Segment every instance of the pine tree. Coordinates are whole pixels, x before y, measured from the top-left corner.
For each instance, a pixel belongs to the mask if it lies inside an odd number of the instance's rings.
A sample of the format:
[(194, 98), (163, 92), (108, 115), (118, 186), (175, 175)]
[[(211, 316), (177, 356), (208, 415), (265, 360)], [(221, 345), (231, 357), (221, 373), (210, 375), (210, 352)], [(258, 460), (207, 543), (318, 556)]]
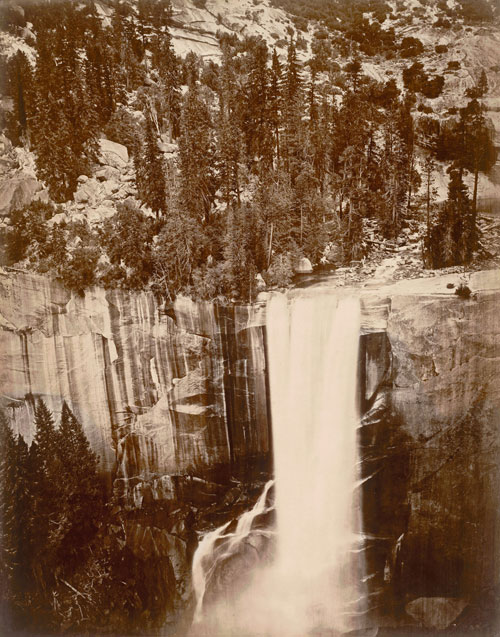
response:
[(150, 115), (146, 116), (144, 149), (140, 161), (142, 165), (141, 171), (142, 179), (141, 197), (144, 203), (150, 207), (157, 217), (167, 212), (165, 170), (163, 156), (158, 146), (157, 138)]
[[(143, 83), (145, 72), (141, 62), (144, 55), (144, 51), (137, 31), (135, 18), (130, 5), (123, 3), (116, 3), (111, 21), (111, 31), (112, 35), (110, 39), (113, 44), (113, 63), (117, 73), (118, 98), (122, 102), (128, 92), (137, 88)], [(124, 87), (121, 91), (119, 87)]]
[(222, 199), (227, 207), (240, 203), (240, 171), (242, 132), (239, 126), (238, 107), (238, 100), (234, 88), (236, 81), (231, 62), (231, 51), (226, 48), (224, 52), (220, 83), (219, 100), (219, 108), (217, 126), (217, 157), (220, 188), (222, 192)]
[[(62, 21), (55, 24), (54, 32), (48, 29), (39, 33), (37, 39), (37, 65), (33, 83), (35, 96), (31, 130), (36, 159), (37, 173), (48, 185), (52, 198), (59, 202), (66, 201), (76, 189), (78, 176), (88, 171), (91, 163), (97, 159), (97, 119), (95, 107), (86, 100), (86, 87), (83, 79), (84, 75), (76, 41), (78, 30), (78, 15), (66, 7), (62, 15)], [(77, 19), (77, 26), (72, 25)]]
[(469, 263), (472, 257), (473, 217), (471, 204), (467, 189), (464, 183), (459, 169), (453, 168), (450, 173), (447, 201), (440, 208), (438, 217), (431, 230), (430, 238), (425, 245), (428, 263), (434, 268), (438, 268)]
[(245, 110), (244, 131), (247, 157), (250, 161), (257, 160), (263, 170), (269, 170), (272, 166), (272, 133), (269, 106), (269, 72), (267, 67), (268, 57), (268, 49), (264, 41), (257, 41), (250, 51), (249, 72), (245, 88)]
[(479, 172), (486, 172), (495, 164), (497, 154), (492, 139), (491, 133), (487, 126), (483, 104), (476, 99), (472, 99), (461, 112), (461, 120), (463, 120), (463, 156), (461, 164), (474, 175), (474, 180), (472, 202), (472, 214), (473, 232), (471, 249), (475, 250), (477, 246), (477, 203)]
[(101, 22), (97, 16), (91, 21), (92, 27), (90, 35), (86, 40), (85, 47), (86, 100), (96, 113), (99, 126), (103, 126), (107, 123), (115, 109), (120, 96), (116, 86), (118, 73), (115, 67), (112, 49), (108, 44), (106, 36), (101, 26)]
[(0, 459), (0, 522), (1, 526), (0, 545), (0, 576), (4, 582), (11, 580), (16, 559), (16, 537), (17, 525), (14, 510), (15, 503), (13, 497), (15, 490), (15, 478), (17, 455), (15, 438), (3, 412), (0, 412), (0, 443), (2, 450), (2, 455)]
[(152, 66), (158, 70), (160, 85), (161, 107), (162, 118), (161, 127), (163, 132), (167, 132), (170, 140), (177, 138), (179, 134), (181, 99), (179, 69), (179, 62), (174, 52), (170, 34), (168, 30), (164, 30), (155, 36), (152, 43)]
[(94, 521), (97, 517), (101, 501), (101, 490), (97, 470), (97, 458), (92, 450), (81, 425), (64, 401), (62, 408), (60, 425), (58, 431), (59, 454), (62, 460), (60, 483), (63, 490), (67, 509), (66, 514), (68, 521), (66, 534), (62, 537), (58, 551), (59, 559), (64, 561), (66, 565), (70, 556), (78, 555), (95, 532)]
[(279, 167), (281, 157), (280, 152), (280, 132), (282, 109), (282, 73), (281, 66), (276, 49), (274, 49), (272, 58), (268, 105), (270, 123), (273, 135), (274, 149), (276, 160), (276, 167)]
[(1, 526), (0, 547), (0, 573), (3, 583), (4, 599), (9, 600), (15, 606), (23, 606), (25, 594), (32, 588), (31, 573), (32, 541), (31, 535), (32, 517), (32, 477), (28, 461), (28, 447), (21, 436), (15, 437), (4, 414), (0, 411), (0, 442), (2, 450), (2, 457), (0, 461), (0, 522)]
[(194, 82), (190, 87), (185, 97), (181, 117), (181, 134), (179, 140), (180, 174), (181, 184), (180, 193), (181, 205), (192, 218), (202, 221), (209, 221), (211, 208), (217, 185), (214, 172), (214, 160), (215, 144), (213, 127), (209, 109), (202, 97), (201, 91)]
[(426, 203), (426, 215), (427, 237), (427, 242), (430, 242), (431, 228), (431, 215), (433, 199), (433, 175), (436, 165), (434, 160), (430, 154), (424, 161), (423, 166), (424, 176), (424, 180), (426, 191), (425, 201)]
[(291, 178), (292, 186), (301, 169), (302, 153), (304, 141), (302, 117), (303, 107), (303, 99), (302, 80), (294, 41), (290, 40), (288, 47), (288, 54), (283, 93), (283, 117), (284, 131), (282, 152), (284, 157), (285, 167)]
[(59, 438), (56, 431), (53, 416), (41, 398), (36, 405), (34, 418), (35, 436), (30, 451), (30, 463), (32, 463), (34, 483), (32, 488), (33, 498), (33, 515), (31, 533), (33, 548), (32, 568), (38, 588), (43, 591), (47, 585), (54, 577), (53, 567), (60, 542), (67, 532), (69, 527), (67, 502), (64, 496), (64, 485), (60, 478), (63, 476), (61, 459), (59, 451)]
[(12, 97), (14, 106), (13, 121), (11, 128), (11, 134), (15, 142), (23, 140), (29, 144), (29, 121), (32, 113), (33, 87), (33, 74), (31, 66), (24, 52), (19, 50), (9, 61), (7, 69), (10, 93)]

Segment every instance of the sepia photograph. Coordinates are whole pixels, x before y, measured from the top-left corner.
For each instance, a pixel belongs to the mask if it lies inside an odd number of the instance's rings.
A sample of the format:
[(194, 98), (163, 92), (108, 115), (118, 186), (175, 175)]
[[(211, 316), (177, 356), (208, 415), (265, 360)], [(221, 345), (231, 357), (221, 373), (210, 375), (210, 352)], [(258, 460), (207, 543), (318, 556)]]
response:
[(1, 637), (496, 637), (500, 635), (500, 0), (0, 0), (0, 633)]

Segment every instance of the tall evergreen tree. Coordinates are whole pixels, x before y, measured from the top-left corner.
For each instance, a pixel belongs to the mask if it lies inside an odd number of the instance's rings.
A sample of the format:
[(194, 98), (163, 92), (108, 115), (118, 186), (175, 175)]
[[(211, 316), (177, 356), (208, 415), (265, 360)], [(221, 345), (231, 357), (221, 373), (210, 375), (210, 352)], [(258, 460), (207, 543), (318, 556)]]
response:
[(0, 411), (0, 442), (2, 450), (2, 457), (0, 461), (0, 523), (1, 527), (0, 542), (0, 570), (4, 600), (8, 600), (15, 606), (24, 604), (24, 594), (32, 588), (31, 575), (31, 557), (32, 553), (31, 526), (33, 522), (32, 513), (32, 478), (28, 461), (28, 447), (21, 436), (15, 437), (4, 414)]
[(30, 133), (29, 124), (30, 118), (32, 114), (33, 86), (33, 71), (24, 51), (18, 51), (9, 61), (7, 68), (7, 72), (10, 92), (13, 100), (14, 110), (11, 128), (11, 134), (15, 142), (23, 140), (29, 144)]
[(273, 136), (274, 152), (276, 159), (276, 167), (279, 167), (281, 158), (280, 149), (280, 132), (282, 112), (282, 69), (276, 49), (273, 50), (270, 74), (269, 96), (268, 100), (269, 118)]
[(76, 35), (79, 29), (73, 23), (78, 20), (78, 14), (68, 8), (63, 12), (61, 21), (54, 28), (39, 33), (37, 40), (37, 64), (34, 80), (34, 89), (36, 96), (34, 102), (34, 113), (31, 126), (38, 174), (47, 184), (53, 198), (57, 201), (66, 201), (76, 189), (78, 176), (88, 171), (97, 154), (97, 118), (95, 108), (86, 99), (86, 89), (80, 57), (77, 48)]
[(220, 188), (222, 192), (222, 198), (227, 207), (240, 203), (240, 171), (242, 132), (239, 125), (238, 100), (234, 87), (236, 82), (231, 60), (231, 51), (226, 48), (223, 59), (221, 74), (219, 96), (219, 108), (217, 126), (217, 153)]
[(81, 425), (64, 401), (62, 408), (60, 425), (58, 431), (58, 452), (62, 461), (62, 470), (60, 478), (61, 488), (64, 492), (64, 498), (67, 504), (68, 529), (66, 535), (62, 538), (59, 553), (60, 557), (66, 558), (70, 555), (78, 554), (95, 531), (94, 520), (101, 501), (101, 490), (97, 470), (97, 458), (92, 450)]
[(153, 43), (153, 49), (152, 62), (158, 70), (160, 82), (160, 92), (162, 108), (162, 131), (167, 132), (170, 139), (176, 139), (180, 131), (180, 121), (181, 99), (179, 69), (179, 63), (173, 49), (170, 34), (168, 30), (156, 36)]
[(141, 160), (142, 166), (141, 170), (143, 179), (141, 191), (141, 197), (144, 203), (150, 207), (157, 217), (167, 212), (165, 168), (163, 156), (158, 146), (158, 142), (151, 118), (148, 113), (146, 117), (145, 132), (145, 140)]
[(426, 261), (432, 268), (438, 268), (470, 263), (473, 249), (472, 239), (474, 231), (472, 209), (468, 192), (459, 170), (455, 168), (450, 171), (450, 179), (448, 189), (448, 196), (446, 201), (439, 210), (438, 217), (431, 230), (430, 239), (425, 243)]
[(43, 400), (39, 399), (35, 411), (35, 436), (30, 452), (30, 461), (33, 467), (34, 483), (32, 488), (33, 498), (33, 517), (31, 535), (33, 542), (33, 553), (32, 568), (38, 588), (43, 591), (54, 578), (53, 566), (56, 561), (57, 550), (62, 539), (66, 534), (69, 528), (68, 509), (61, 480), (62, 473), (62, 465), (59, 449), (59, 440), (52, 415)]
[(284, 129), (282, 149), (286, 169), (290, 176), (292, 185), (301, 170), (302, 153), (304, 145), (302, 114), (303, 110), (303, 94), (302, 79), (294, 41), (290, 40), (288, 47), (287, 65), (284, 79), (283, 100), (283, 123)]
[(474, 179), (472, 201), (472, 215), (473, 233), (471, 238), (473, 251), (477, 246), (477, 203), (479, 176), (479, 172), (486, 172), (495, 164), (497, 155), (492, 139), (491, 133), (486, 122), (483, 104), (476, 99), (472, 99), (462, 111), (461, 116), (464, 131), (463, 140), (463, 164), (466, 169), (473, 173)]
[(272, 167), (273, 152), (272, 143), (272, 133), (270, 117), (269, 90), (268, 50), (265, 41), (258, 40), (250, 49), (249, 71), (245, 89), (245, 113), (244, 130), (247, 156), (251, 160), (257, 160), (263, 169), (267, 171)]
[(188, 214), (201, 221), (208, 221), (217, 185), (214, 172), (214, 163), (215, 143), (213, 125), (209, 109), (201, 94), (201, 90), (196, 84), (192, 83), (185, 97), (181, 117), (181, 134), (179, 140), (179, 150), (181, 186), (180, 190), (181, 204)]

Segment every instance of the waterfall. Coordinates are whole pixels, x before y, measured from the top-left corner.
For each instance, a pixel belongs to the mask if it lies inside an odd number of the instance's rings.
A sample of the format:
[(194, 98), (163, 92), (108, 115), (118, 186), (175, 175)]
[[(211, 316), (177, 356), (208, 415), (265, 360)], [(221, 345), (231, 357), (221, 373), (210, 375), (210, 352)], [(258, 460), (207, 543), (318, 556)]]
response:
[[(359, 522), (359, 493), (357, 441), (358, 416), (356, 404), (360, 316), (359, 299), (350, 297), (340, 298), (328, 293), (316, 292), (313, 296), (302, 294), (295, 296), (276, 294), (269, 299), (267, 311), (268, 355), (272, 419), (275, 478), (276, 546), (272, 563), (255, 566), (252, 579), (240, 593), (211, 611), (212, 622), (205, 632), (199, 630), (195, 635), (301, 636), (316, 634), (339, 634), (361, 627), (364, 608), (362, 555)], [(196, 621), (200, 621), (206, 583), (218, 560), (236, 550), (241, 537), (249, 535), (256, 512), (265, 509), (269, 483), (253, 510), (240, 518), (235, 532), (217, 553), (217, 543), (227, 532), (228, 524), (205, 536), (194, 556), (193, 577), (197, 599)]]
[(357, 486), (357, 431), (359, 420), (356, 404), (358, 355), (360, 324), (359, 299), (354, 297), (338, 298), (330, 293), (316, 293), (311, 296), (296, 296), (291, 299), (284, 295), (273, 295), (268, 305), (267, 326), (276, 490), (277, 554), (274, 568), (280, 582), (289, 582), (285, 596), (287, 608), (293, 609), (293, 624), (287, 634), (303, 634), (323, 628), (345, 631), (356, 627), (356, 617), (362, 613), (358, 583), (363, 572), (358, 565), (360, 533), (357, 517), (359, 490)]
[[(225, 524), (204, 535), (193, 557), (192, 572), (193, 589), (196, 602), (194, 618), (194, 623), (199, 623), (203, 617), (203, 604), (207, 583), (217, 567), (235, 553), (241, 543), (245, 541), (253, 530), (254, 521), (261, 515), (269, 511), (267, 500), (269, 491), (273, 485), (273, 481), (269, 480), (253, 508), (241, 515), (238, 519), (235, 531), (231, 533), (228, 528), (231, 524), (231, 520)], [(265, 535), (269, 535), (269, 531), (259, 531)]]

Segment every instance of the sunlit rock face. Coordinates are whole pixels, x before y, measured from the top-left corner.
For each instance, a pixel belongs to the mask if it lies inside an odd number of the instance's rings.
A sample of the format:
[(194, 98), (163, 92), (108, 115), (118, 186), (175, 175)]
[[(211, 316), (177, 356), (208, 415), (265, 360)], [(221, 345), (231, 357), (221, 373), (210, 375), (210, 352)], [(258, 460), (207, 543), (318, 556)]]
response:
[(267, 460), (270, 449), (266, 394), (264, 336), (259, 306), (238, 306), (221, 309), (210, 303), (196, 303), (180, 297), (167, 315), (151, 294), (93, 289), (81, 297), (71, 294), (57, 283), (45, 277), (26, 273), (2, 273), (0, 277), (1, 329), (0, 335), (2, 400), (16, 429), (30, 442), (33, 435), (33, 398), (42, 397), (58, 418), (62, 400), (66, 400), (82, 423), (93, 448), (99, 455), (103, 469), (115, 478), (115, 487), (127, 492), (140, 505), (145, 480), (153, 498), (173, 499), (176, 492), (168, 476), (185, 475), (226, 481), (232, 475), (248, 474)]

